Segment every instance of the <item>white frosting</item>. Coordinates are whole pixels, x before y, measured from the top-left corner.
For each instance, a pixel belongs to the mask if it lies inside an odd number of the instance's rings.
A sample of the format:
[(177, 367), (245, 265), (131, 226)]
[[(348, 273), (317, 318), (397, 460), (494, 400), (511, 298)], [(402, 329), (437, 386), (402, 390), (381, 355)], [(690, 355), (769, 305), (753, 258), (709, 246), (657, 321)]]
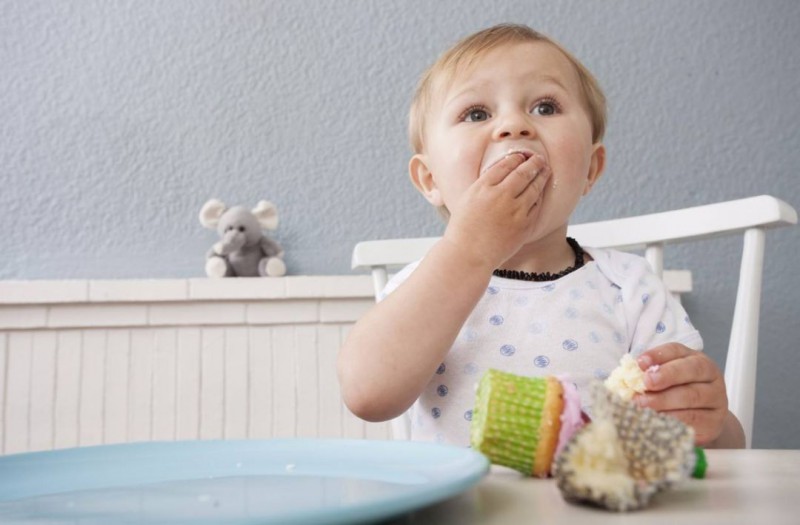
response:
[(639, 366), (635, 359), (629, 354), (625, 354), (621, 359), (619, 365), (611, 373), (604, 383), (607, 388), (627, 401), (631, 400), (636, 393), (644, 393), (646, 389), (644, 381), (644, 373)]

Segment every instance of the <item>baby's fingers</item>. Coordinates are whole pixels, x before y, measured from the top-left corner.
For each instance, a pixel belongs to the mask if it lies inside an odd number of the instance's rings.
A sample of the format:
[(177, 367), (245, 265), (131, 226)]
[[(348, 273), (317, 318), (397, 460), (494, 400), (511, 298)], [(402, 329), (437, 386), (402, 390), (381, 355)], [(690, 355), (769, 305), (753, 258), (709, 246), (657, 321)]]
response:
[(661, 412), (682, 410), (711, 409), (721, 409), (726, 407), (727, 403), (726, 399), (718, 395), (717, 386), (712, 383), (691, 383), (670, 388), (660, 392), (646, 392), (635, 397), (633, 401), (640, 406), (649, 408)]
[(544, 186), (544, 181), (549, 174), (549, 167), (545, 164), (543, 159), (532, 157), (514, 170), (501, 182), (496, 186), (516, 198), (518, 198), (526, 194), (534, 193), (533, 198), (528, 200), (536, 201)]
[(521, 165), (526, 162), (526, 158), (524, 154), (517, 152), (508, 154), (481, 173), (479, 179), (487, 184), (493, 186), (502, 182)]
[(540, 202), (546, 185), (552, 176), (552, 172), (549, 167), (545, 167), (524, 190), (520, 197), (520, 198), (524, 198), (527, 205), (528, 213), (529, 215)]
[(637, 360), (643, 370), (651, 366), (656, 365), (662, 365), (671, 361), (689, 356), (698, 352), (678, 343), (666, 343), (648, 350), (638, 357)]
[(721, 379), (721, 373), (717, 365), (704, 353), (697, 351), (686, 349), (686, 353), (678, 357), (648, 366), (645, 353), (638, 359), (639, 363), (645, 370), (645, 385), (648, 391), (661, 391), (675, 386), (701, 382), (710, 383)]
[(703, 409), (688, 409), (667, 412), (666, 414), (680, 420), (685, 424), (693, 428), (695, 432), (695, 441), (697, 445), (703, 446), (712, 442), (718, 438), (720, 434), (726, 414), (726, 410)]

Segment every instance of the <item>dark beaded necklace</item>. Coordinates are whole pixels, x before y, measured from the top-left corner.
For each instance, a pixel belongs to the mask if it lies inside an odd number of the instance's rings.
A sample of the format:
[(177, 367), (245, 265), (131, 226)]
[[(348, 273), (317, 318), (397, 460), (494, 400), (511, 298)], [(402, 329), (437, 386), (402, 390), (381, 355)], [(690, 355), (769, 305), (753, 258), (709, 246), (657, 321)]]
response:
[(553, 281), (565, 276), (584, 266), (584, 251), (577, 241), (573, 238), (567, 237), (567, 242), (573, 250), (575, 254), (575, 264), (555, 274), (552, 274), (548, 272), (536, 273), (504, 269), (497, 269), (493, 271), (493, 275), (498, 277), (518, 280), (542, 282), (545, 281)]

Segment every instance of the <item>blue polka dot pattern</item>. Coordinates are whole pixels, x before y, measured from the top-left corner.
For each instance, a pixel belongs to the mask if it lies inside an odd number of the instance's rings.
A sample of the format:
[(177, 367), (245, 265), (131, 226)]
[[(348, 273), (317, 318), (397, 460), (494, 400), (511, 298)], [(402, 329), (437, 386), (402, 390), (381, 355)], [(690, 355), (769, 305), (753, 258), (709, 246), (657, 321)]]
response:
[(441, 363), (437, 369), (436, 372), (436, 374), (440, 375), (444, 374), (446, 370), (446, 366), (445, 363)]
[(441, 415), (441, 410), (439, 409), (441, 408), (435, 407), (431, 409), (431, 414), (434, 419), (438, 419)]
[(537, 356), (534, 360), (534, 365), (539, 368), (545, 368), (550, 364), (550, 360), (547, 356), (543, 355), (539, 355), (541, 356)]
[(479, 367), (473, 362), (472, 362), (465, 364), (463, 370), (465, 374), (470, 375), (476, 375), (479, 371)]
[(503, 324), (504, 320), (503, 316), (497, 315), (493, 315), (489, 320), (490, 324), (497, 326)]
[(495, 295), (499, 293), (499, 288), (492, 286), (491, 286), (487, 288), (487, 293), (489, 293), (491, 295)]
[(464, 331), (463, 336), (465, 340), (469, 342), (473, 342), (477, 340), (478, 338), (478, 332), (473, 329), (468, 329)]
[(579, 346), (577, 342), (572, 339), (568, 339), (563, 341), (562, 346), (563, 349), (569, 351), (573, 351), (577, 350)]
[(591, 341), (595, 343), (599, 343), (601, 340), (600, 336), (595, 332), (593, 331), (589, 333), (589, 337)]
[(578, 289), (572, 289), (569, 294), (571, 299), (573, 300), (577, 300), (582, 298), (583, 297), (583, 293)]
[(473, 410), (467, 410), (464, 414), (464, 419), (467, 421), (472, 421), (473, 414)]
[(447, 386), (442, 384), (438, 386), (437, 390), (437, 394), (441, 397), (443, 397), (447, 396), (448, 392), (449, 391)]
[(500, 353), (505, 356), (512, 356), (516, 351), (515, 347), (513, 345), (505, 344), (507, 345), (503, 345), (500, 349)]
[(544, 332), (545, 328), (543, 324), (541, 323), (535, 322), (531, 324), (530, 324), (528, 328), (528, 331), (533, 334), (540, 334)]
[(609, 377), (609, 373), (607, 371), (600, 369), (596, 369), (594, 372), (594, 376), (596, 379), (603, 380), (607, 379)]
[(575, 308), (571, 307), (568, 307), (564, 313), (564, 316), (569, 319), (574, 319), (578, 317), (578, 312)]
[(658, 334), (664, 333), (666, 329), (666, 325), (662, 322), (658, 322), (656, 328), (656, 333), (660, 333)]
[(522, 306), (527, 306), (529, 303), (529, 298), (526, 296), (519, 296), (515, 298), (514, 303), (517, 306), (524, 307)]
[(542, 290), (546, 292), (550, 292), (554, 290), (555, 290), (556, 287), (555, 284), (549, 284), (543, 287), (542, 286)]
[(615, 331), (613, 335), (614, 341), (619, 344), (624, 344), (625, 340), (624, 336), (619, 332)]
[(643, 294), (641, 298), (642, 304), (647, 304), (650, 298), (650, 295), (646, 293), (644, 294)]

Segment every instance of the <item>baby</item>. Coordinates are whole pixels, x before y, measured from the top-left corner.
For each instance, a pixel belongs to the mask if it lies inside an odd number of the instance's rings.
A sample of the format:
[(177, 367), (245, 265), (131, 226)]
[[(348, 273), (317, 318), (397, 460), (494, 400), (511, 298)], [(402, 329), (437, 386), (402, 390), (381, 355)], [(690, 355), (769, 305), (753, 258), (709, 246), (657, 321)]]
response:
[(702, 340), (685, 313), (639, 255), (585, 247), (565, 235), (572, 212), (603, 174), (607, 152), (602, 144), (606, 115), (604, 95), (592, 74), (560, 44), (523, 25), (499, 25), (467, 37), (441, 56), (420, 81), (410, 112), (410, 139), (415, 153), (409, 163), (410, 179), (423, 196), (448, 219), (444, 235), (422, 260), (405, 268), (390, 281), (381, 300), (354, 326), (340, 352), (338, 368), (343, 397), (351, 412), (368, 421), (386, 421), (411, 409), (411, 438), (468, 446), (475, 384), (486, 369), (495, 368), (521, 375), (564, 375), (574, 381), (583, 399), (585, 412), (591, 413), (587, 388), (593, 378), (605, 378), (627, 352), (633, 355), (645, 373), (646, 392), (633, 397), (638, 404), (671, 413), (696, 429), (697, 443), (709, 447), (744, 447), (744, 435), (737, 420), (728, 410), (723, 378), (716, 364), (702, 352)]

